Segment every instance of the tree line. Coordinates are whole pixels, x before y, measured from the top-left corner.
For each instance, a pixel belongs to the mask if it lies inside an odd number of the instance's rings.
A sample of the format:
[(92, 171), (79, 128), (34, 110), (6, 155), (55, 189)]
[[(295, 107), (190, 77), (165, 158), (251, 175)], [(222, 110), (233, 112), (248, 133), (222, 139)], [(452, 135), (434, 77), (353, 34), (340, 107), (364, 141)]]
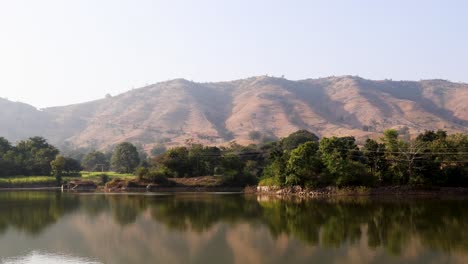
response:
[(388, 129), (379, 140), (367, 139), (360, 147), (353, 136), (320, 138), (307, 130), (300, 130), (280, 140), (259, 145), (242, 146), (235, 143), (219, 147), (190, 143), (185, 146), (176, 147), (152, 157), (144, 167), (137, 168), (136, 174), (141, 178), (158, 182), (168, 177), (190, 177), (208, 175), (221, 176), (225, 183), (240, 185), (248, 185), (252, 184), (287, 186), (299, 185), (308, 187), (335, 186), (371, 186), (394, 185), (449, 186), (468, 186), (468, 134), (448, 134), (443, 130), (423, 132), (413, 139), (402, 138), (396, 129)]
[(270, 144), (267, 148), (270, 152), (269, 159), (270, 163), (266, 165), (263, 174), (263, 182), (267, 185), (298, 185), (315, 187), (328, 185), (345, 186), (406, 185), (468, 186), (468, 134), (455, 134), (449, 135), (444, 131), (425, 131), (412, 140), (405, 140), (400, 138), (396, 130), (390, 129), (385, 131), (381, 140), (367, 139), (363, 146), (359, 147), (354, 137), (325, 137), (319, 140), (311, 135), (306, 131), (299, 131), (288, 137), (296, 138), (296, 144), (289, 144), (284, 140)]
[(391, 129), (385, 131), (380, 140), (368, 139), (359, 147), (354, 137), (324, 137), (320, 139), (317, 135), (305, 130), (300, 130), (280, 140), (260, 145), (243, 146), (233, 143), (228, 146), (221, 147), (205, 146), (197, 144), (173, 148), (153, 158), (150, 163), (151, 168), (143, 171), (153, 177), (190, 177), (204, 175), (220, 175), (228, 182), (244, 184), (256, 184), (259, 180), (262, 185), (292, 186), (297, 185), (310, 187), (331, 186), (356, 186), (407, 185), (468, 186), (468, 134), (456, 134), (448, 135), (444, 130), (426, 131), (413, 139), (404, 139), (399, 136), (398, 131)]
[(33, 137), (26, 140), (19, 141), (16, 145), (12, 145), (9, 141), (0, 136), (0, 177), (23, 176), (46, 176), (55, 175), (60, 182), (62, 176), (80, 176), (80, 172), (84, 169), (91, 171), (108, 171), (111, 169), (120, 173), (132, 173), (139, 164), (141, 155), (131, 143), (125, 142), (117, 145), (111, 153), (107, 154), (97, 151), (93, 151), (89, 153), (81, 160), (61, 155), (59, 150), (54, 146), (50, 144), (43, 137)]
[[(52, 168), (51, 163), (59, 154), (59, 150), (54, 146), (50, 144), (42, 137), (34, 137), (20, 141), (14, 146), (10, 142), (4, 138), (0, 136), (0, 177), (22, 175), (26, 176), (39, 175), (51, 175)], [(81, 170), (81, 166), (79, 162), (71, 158), (64, 158), (64, 172), (71, 175)]]
[(243, 146), (232, 142), (225, 146), (207, 146), (189, 141), (185, 146), (175, 147), (167, 150), (159, 145), (148, 159), (145, 152), (128, 142), (119, 143), (111, 152), (92, 151), (76, 159), (60, 155), (59, 150), (40, 137), (35, 137), (19, 142), (14, 146), (5, 139), (0, 137), (0, 176), (31, 175), (56, 175), (59, 181), (62, 175), (78, 175), (81, 170), (105, 172), (111, 170), (121, 173), (134, 173), (141, 180), (157, 182), (173, 177), (220, 176), (226, 184), (245, 185), (253, 184), (287, 186), (299, 185), (310, 187), (331, 186), (421, 185), (456, 186), (468, 186), (468, 135), (459, 133), (449, 135), (443, 130), (423, 132), (413, 139), (402, 139), (396, 130), (391, 129), (385, 131), (380, 140), (368, 139), (359, 147), (354, 137), (324, 137), (320, 139), (317, 135), (305, 130), (300, 130), (280, 140), (262, 144)]

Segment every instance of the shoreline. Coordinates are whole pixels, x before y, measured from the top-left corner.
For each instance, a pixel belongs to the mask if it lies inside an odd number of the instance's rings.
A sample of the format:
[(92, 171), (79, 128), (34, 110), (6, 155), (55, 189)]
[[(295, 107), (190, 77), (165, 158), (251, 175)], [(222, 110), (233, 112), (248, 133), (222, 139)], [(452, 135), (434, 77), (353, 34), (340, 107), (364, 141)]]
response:
[(116, 189), (108, 189), (101, 187), (96, 190), (103, 191), (109, 193), (116, 193), (135, 192), (133, 191), (142, 192), (146, 192), (153, 193), (164, 192), (164, 193), (171, 192), (175, 192), (173, 193), (179, 192), (181, 193), (186, 192), (213, 193), (211, 192), (241, 193), (245, 193), (245, 192), (243, 187), (230, 187), (226, 186), (226, 187), (221, 186), (217, 187), (211, 186), (176, 186), (172, 187), (152, 187), (149, 189), (146, 187), (131, 187)]
[(231, 187), (227, 186), (173, 186), (171, 187), (155, 186), (149, 189), (145, 187), (136, 187), (114, 188), (108, 189), (102, 186), (92, 189), (62, 190), (61, 187), (50, 186), (41, 186), (36, 185), (29, 187), (24, 186), (20, 187), (1, 187), (0, 191), (48, 191), (77, 192), (93, 192), (95, 191), (109, 193), (142, 192), (148, 192), (152, 193), (165, 192), (181, 193), (188, 192), (209, 193), (218, 192), (252, 194), (264, 196), (289, 197), (314, 198), (322, 198), (344, 196), (357, 197), (362, 196), (366, 197), (387, 196), (410, 196), (431, 197), (464, 196), (468, 197), (468, 187), (439, 187), (395, 186), (369, 187), (347, 187), (339, 188), (335, 187), (313, 188), (303, 188), (299, 186), (290, 187), (264, 186)]
[(54, 187), (48, 186), (44, 186), (42, 187), (2, 187), (1, 186), (0, 191), (25, 191), (42, 190), (47, 190), (45, 191), (52, 190), (61, 190), (61, 187)]
[(468, 196), (468, 187), (441, 187), (437, 186), (429, 187), (407, 186), (392, 186), (370, 187), (345, 187), (341, 188), (335, 187), (313, 188), (303, 188), (299, 186), (289, 187), (267, 186), (258, 186), (251, 192), (260, 195), (265, 195), (283, 197), (293, 197), (316, 198), (326, 197), (349, 196), (355, 196), (353, 197), (364, 196), (372, 197), (381, 196), (423, 196), (427, 197), (450, 196)]

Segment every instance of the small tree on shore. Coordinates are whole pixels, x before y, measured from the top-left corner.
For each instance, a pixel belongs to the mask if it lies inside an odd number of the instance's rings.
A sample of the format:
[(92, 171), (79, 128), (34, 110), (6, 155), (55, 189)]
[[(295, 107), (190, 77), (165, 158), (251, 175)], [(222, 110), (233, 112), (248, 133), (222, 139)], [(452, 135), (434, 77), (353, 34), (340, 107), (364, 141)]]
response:
[(57, 184), (60, 185), (62, 182), (62, 177), (65, 166), (66, 161), (64, 157), (59, 155), (50, 163), (52, 170), (54, 176), (55, 176)]

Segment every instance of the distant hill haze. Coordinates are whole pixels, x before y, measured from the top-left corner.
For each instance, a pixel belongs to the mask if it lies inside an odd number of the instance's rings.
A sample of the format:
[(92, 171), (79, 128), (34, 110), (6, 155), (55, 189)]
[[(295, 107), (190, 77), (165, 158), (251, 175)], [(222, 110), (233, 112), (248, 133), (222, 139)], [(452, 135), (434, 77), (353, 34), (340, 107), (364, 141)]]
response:
[(257, 143), (263, 140), (284, 137), (298, 129), (306, 129), (320, 136), (338, 136), (351, 135), (360, 140), (370, 137), (378, 137), (384, 129), (395, 128), (408, 136), (428, 130), (444, 129), (449, 132), (468, 132), (468, 84), (436, 80), (414, 81), (368, 80), (352, 76), (333, 77), (295, 81), (279, 78), (261, 76), (235, 81), (211, 83), (197, 83), (181, 79), (164, 82), (129, 91), (119, 95), (81, 104), (48, 108), (40, 110), (26, 104), (0, 99), (0, 135), (14, 141), (37, 135), (44, 136), (51, 142), (60, 146), (65, 143), (77, 147), (88, 147), (102, 149), (124, 141), (141, 144), (148, 150), (156, 144), (161, 143), (170, 146), (183, 144), (188, 141), (219, 145), (233, 140), (240, 144)]

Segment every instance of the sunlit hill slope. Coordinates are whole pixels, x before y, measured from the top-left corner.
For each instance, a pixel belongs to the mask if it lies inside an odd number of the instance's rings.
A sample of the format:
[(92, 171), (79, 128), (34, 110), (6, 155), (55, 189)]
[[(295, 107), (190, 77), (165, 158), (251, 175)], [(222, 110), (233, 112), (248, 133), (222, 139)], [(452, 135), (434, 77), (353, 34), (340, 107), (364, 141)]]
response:
[(114, 96), (86, 103), (38, 110), (32, 106), (0, 99), (0, 136), (4, 136), (13, 141), (36, 135), (44, 136), (54, 143), (60, 145), (65, 143), (79, 147), (105, 148), (122, 141), (129, 141), (141, 144), (149, 149), (155, 144), (178, 145), (190, 140), (207, 144), (220, 144), (234, 140), (242, 144), (283, 137), (299, 129), (307, 129), (321, 136), (342, 135), (352, 135), (359, 139), (378, 136), (385, 128), (397, 128), (403, 133), (414, 134), (429, 129), (443, 129), (449, 132), (468, 132), (468, 85), (440, 80), (411, 81), (369, 80), (351, 76), (333, 77), (292, 81), (282, 78), (262, 76), (235, 81), (212, 83), (197, 83), (181, 79), (159, 83)]

